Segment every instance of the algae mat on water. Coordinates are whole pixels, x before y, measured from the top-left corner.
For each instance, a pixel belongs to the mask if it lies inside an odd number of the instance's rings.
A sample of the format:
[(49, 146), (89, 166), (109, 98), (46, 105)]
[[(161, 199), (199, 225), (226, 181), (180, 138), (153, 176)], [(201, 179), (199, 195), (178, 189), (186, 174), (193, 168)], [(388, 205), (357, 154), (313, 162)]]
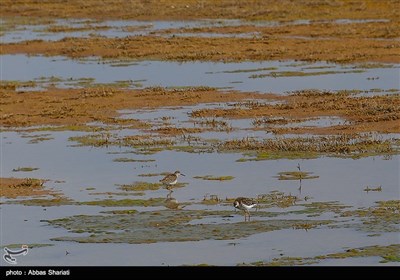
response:
[[(282, 220), (278, 219), (247, 222), (244, 228), (243, 222), (231, 223), (208, 224), (204, 223), (190, 224), (191, 221), (201, 219), (206, 217), (210, 218), (215, 217), (215, 218), (226, 217), (232, 213), (231, 211), (220, 211), (186, 210), (177, 211), (165, 210), (160, 211), (152, 211), (123, 215), (119, 214), (113, 215), (81, 215), (46, 221), (51, 225), (63, 227), (73, 232), (88, 233), (88, 236), (64, 236), (51, 239), (57, 241), (74, 241), (82, 243), (132, 243), (130, 244), (165, 242), (175, 242), (209, 240), (224, 240), (241, 238), (260, 233), (283, 229), (292, 228), (297, 224), (302, 223), (312, 224), (316, 226), (327, 224), (332, 221), (326, 220)], [(274, 214), (264, 213), (268, 216), (274, 216)]]

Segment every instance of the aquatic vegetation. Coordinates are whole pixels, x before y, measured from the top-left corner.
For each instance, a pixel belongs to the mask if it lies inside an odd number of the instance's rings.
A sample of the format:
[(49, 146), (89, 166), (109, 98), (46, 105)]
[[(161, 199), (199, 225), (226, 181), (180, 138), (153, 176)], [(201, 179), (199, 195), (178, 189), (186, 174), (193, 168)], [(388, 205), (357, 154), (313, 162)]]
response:
[(378, 186), (374, 188), (375, 187), (367, 186), (364, 188), (364, 192), (365, 190), (368, 194), (369, 191), (380, 192), (382, 191), (382, 186)]
[(125, 158), (117, 158), (112, 161), (117, 162), (153, 162), (156, 160), (152, 159), (135, 159), (129, 158), (123, 157)]
[(14, 169), (11, 171), (16, 172), (29, 172), (37, 170), (39, 170), (39, 168), (31, 167), (19, 167)]
[(112, 135), (109, 133), (102, 133), (98, 134), (92, 134), (83, 136), (79, 136), (71, 137), (68, 139), (69, 141), (78, 142), (78, 146), (88, 146), (99, 147), (106, 146), (106, 147), (112, 144)]
[(52, 137), (39, 137), (31, 139), (28, 143), (30, 144), (34, 144), (45, 141), (51, 140), (55, 139)]
[(220, 203), (221, 201), (222, 203), (222, 199), (221, 199), (216, 195), (212, 195), (206, 194), (201, 202), (201, 204), (210, 205), (215, 205)]
[(6, 203), (11, 204), (19, 204), (27, 206), (34, 206), (49, 207), (67, 205), (72, 205), (76, 203), (71, 199), (61, 195), (53, 195), (53, 197), (47, 198), (35, 198), (20, 200), (9, 201)]
[(295, 171), (285, 171), (283, 172), (278, 172), (279, 176), (275, 176), (280, 180), (295, 180), (312, 179), (319, 178), (319, 176), (314, 175), (310, 175), (314, 172)]
[[(87, 236), (67, 236), (54, 238), (51, 240), (64, 241), (73, 241), (83, 243), (125, 243), (136, 244), (162, 242), (174, 242), (208, 240), (228, 240), (245, 237), (255, 234), (265, 232), (287, 228), (292, 228), (294, 224), (306, 222), (301, 220), (274, 220), (250, 222), (246, 223), (246, 227), (243, 227), (243, 222), (217, 224), (190, 224), (189, 221), (201, 219), (205, 217), (220, 217), (232, 213), (232, 211), (218, 211), (188, 210), (182, 209), (179, 211), (173, 210), (151, 211), (142, 212), (134, 214), (134, 220), (130, 214), (118, 214), (105, 216), (99, 215), (81, 215), (47, 221), (50, 225), (63, 227), (71, 231), (76, 232), (87, 233)], [(308, 223), (319, 225), (328, 224), (332, 221), (322, 220), (317, 221), (312, 220)]]
[(44, 184), (46, 180), (31, 178), (25, 178), (21, 179), (17, 178), (0, 178), (0, 196), (3, 196), (7, 198), (28, 197), (33, 196), (37, 196), (50, 195), (57, 196), (57, 193), (49, 189), (44, 188)]
[(286, 257), (275, 258), (274, 257), (272, 261), (268, 262), (261, 261), (253, 262), (249, 264), (244, 263), (242, 264), (238, 264), (238, 266), (244, 266), (242, 265), (251, 266), (292, 266), (307, 265), (311, 265), (319, 262), (318, 261), (309, 258), (297, 257), (289, 257), (284, 256)]
[(278, 68), (276, 67), (261, 67), (263, 68), (246, 69), (240, 69), (227, 71), (223, 71), (223, 73), (243, 73), (254, 72), (265, 71), (278, 70)]
[(1, 246), (1, 248), (5, 248), (6, 247), (10, 249), (20, 249), (22, 245), (27, 245), (29, 249), (45, 247), (54, 246), (54, 244), (43, 243), (32, 243), (30, 244), (9, 244)]
[(161, 183), (157, 183), (139, 182), (135, 182), (132, 184), (126, 185), (121, 185), (120, 184), (119, 189), (126, 191), (139, 191), (154, 190), (158, 190), (162, 185)]
[(400, 151), (392, 145), (394, 144), (388, 140), (374, 139), (367, 135), (351, 135), (343, 134), (343, 135), (300, 137), (296, 137), (288, 138), (282, 137), (270, 139), (260, 139), (248, 138), (236, 139), (224, 141), (219, 141), (217, 149), (220, 151), (250, 152), (249, 151), (257, 152), (255, 158), (242, 158), (239, 161), (285, 158), (285, 154), (291, 158), (312, 158), (318, 155), (323, 155), (355, 157), (370, 156), (376, 154), (394, 154)]
[(315, 224), (305, 223), (298, 223), (293, 225), (293, 229), (303, 229), (307, 231), (310, 229), (314, 228), (315, 227), (317, 226)]
[(146, 200), (140, 199), (123, 199), (121, 200), (107, 199), (91, 201), (77, 202), (78, 205), (90, 205), (94, 206), (111, 207), (123, 207), (140, 206), (144, 207), (153, 206), (160, 206), (164, 203), (164, 198), (151, 198)]
[(362, 73), (366, 71), (364, 70), (350, 70), (348, 71), (328, 71), (310, 72), (290, 71), (276, 71), (265, 74), (255, 74), (250, 76), (250, 78), (256, 78), (273, 77), (277, 78), (280, 77), (299, 77), (306, 76), (327, 75), (336, 74), (357, 73)]
[[(107, 0), (76, 5), (75, 1), (54, 1), (49, 4), (34, 0), (18, 1), (5, 0), (0, 3), (5, 18), (1, 20), (0, 31), (5, 40), (0, 52), (12, 62), (26, 55), (34, 74), (43, 77), (29, 81), (0, 81), (0, 114), (1, 130), (6, 130), (6, 172), (20, 176), (25, 174), (11, 172), (21, 161), (12, 153), (33, 149), (33, 155), (27, 154), (27, 164), (39, 149), (50, 147), (36, 163), (50, 180), (0, 178), (3, 213), (17, 213), (13, 227), (27, 226), (31, 240), (60, 240), (54, 248), (39, 249), (38, 253), (52, 262), (64, 262), (63, 258), (47, 258), (63, 255), (65, 245), (71, 253), (65, 261), (72, 264), (87, 260), (95, 263), (98, 246), (88, 244), (86, 254), (78, 257), (71, 247), (83, 247), (68, 241), (87, 243), (101, 243), (121, 257), (109, 261), (130, 265), (136, 257), (145, 262), (171, 265), (171, 259), (162, 259), (164, 251), (149, 258), (135, 245), (135, 254), (111, 243), (132, 244), (161, 243), (152, 249), (172, 247), (170, 242), (182, 242), (176, 248), (199, 246), (204, 251), (189, 257), (185, 249), (174, 257), (174, 264), (197, 263), (201, 265), (212, 263), (232, 264), (231, 253), (241, 252), (240, 261), (252, 260), (263, 250), (261, 260), (250, 265), (307, 265), (346, 258), (352, 263), (399, 262), (399, 245), (386, 242), (399, 233), (399, 200), (381, 201), (371, 206), (375, 199), (393, 199), (392, 163), (397, 163), (400, 146), (398, 121), (400, 117), (399, 89), (388, 80), (398, 70), (400, 26), (395, 1), (346, 1), (336, 0), (292, 3), (257, 0), (251, 2), (202, 0), (138, 1)], [(223, 160), (234, 174), (239, 170), (237, 177), (212, 174), (187, 178), (194, 186), (167, 193), (155, 177), (164, 175), (155, 171), (168, 165), (184, 166), (193, 162), (192, 173), (200, 165), (217, 164)], [(198, 60), (189, 74), (179, 84), (196, 84), (202, 80), (192, 74), (206, 66), (212, 85), (220, 84), (212, 75), (223, 77), (226, 88), (200, 87), (144, 87), (148, 85), (169, 85), (172, 79), (157, 79), (149, 65)], [(234, 213), (232, 195), (250, 194), (259, 202), (250, 222), (243, 224), (242, 213)], [(289, 92), (272, 84), (284, 81), (304, 85), (349, 88), (341, 91), (309, 90)], [(311, 161), (317, 174), (301, 170), (284, 172), (292, 159), (319, 158)], [(331, 86), (323, 80), (330, 77), (360, 80), (360, 87), (338, 82)], [(75, 201), (47, 187), (47, 182), (74, 195), (80, 201)], [(77, 165), (65, 166), (70, 156), (91, 154)], [(246, 90), (250, 74), (259, 92), (235, 92)], [(29, 135), (23, 140), (17, 138), (29, 131), (53, 131), (58, 133)], [(72, 65), (49, 73), (42, 63), (50, 65)], [(303, 188), (291, 180), (312, 179), (322, 175), (318, 181), (305, 181)], [(240, 61), (245, 63), (233, 67), (215, 62)], [(129, 73), (116, 77), (103, 75), (109, 68), (116, 73)], [(149, 182), (128, 182), (140, 172), (139, 176)], [(344, 162), (343, 174), (330, 171)], [(375, 246), (356, 248), (344, 247), (354, 243)], [(308, 246), (324, 240), (332, 241), (326, 246)], [(279, 243), (286, 233), (291, 237), (287, 244)], [(379, 157), (359, 160), (337, 159), (341, 157), (355, 159), (379, 155)], [(13, 172), (34, 171), (22, 166)], [(202, 253), (213, 257), (203, 264)], [(359, 177), (360, 168), (372, 172)], [(183, 65), (172, 63), (167, 72)], [(341, 199), (354, 202), (351, 206), (341, 203)], [(298, 255), (288, 257), (286, 248)], [(90, 73), (90, 77), (79, 77), (80, 73)], [(68, 32), (82, 33), (70, 38)], [(310, 63), (305, 61), (325, 61), (329, 63)], [(48, 244), (29, 244), (30, 248)], [(183, 202), (171, 197), (174, 192)], [(185, 77), (171, 72), (173, 78)], [(193, 179), (215, 180), (210, 183)], [(83, 71), (69, 71), (76, 66)], [(302, 246), (292, 248), (300, 240)], [(276, 162), (256, 162), (269, 159)], [(67, 181), (54, 181), (56, 177)], [(21, 244), (8, 244), (17, 248)]]
[(137, 176), (142, 177), (153, 177), (160, 176), (164, 176), (170, 173), (166, 172), (163, 172), (161, 173), (152, 173), (140, 174)]
[(314, 259), (320, 260), (323, 259), (332, 259), (341, 258), (358, 257), (379, 256), (383, 258), (382, 262), (386, 262), (393, 261), (398, 262), (400, 257), (400, 244), (393, 244), (386, 246), (377, 245), (362, 247), (360, 248), (348, 249), (344, 252), (334, 253), (320, 256), (316, 256)]
[(231, 180), (235, 178), (234, 176), (217, 176), (209, 175), (205, 175), (203, 176), (195, 176), (192, 178), (198, 179), (207, 180), (224, 181)]
[(336, 214), (340, 214), (344, 213), (346, 208), (351, 208), (351, 206), (344, 205), (337, 201), (329, 201), (325, 202), (313, 202), (309, 203), (297, 204), (305, 207), (301, 210), (297, 210), (291, 211), (291, 213), (302, 214), (307, 214), (308, 217), (314, 217), (319, 216), (325, 213), (331, 212)]
[[(358, 208), (360, 209), (346, 211), (340, 214), (342, 217), (355, 216), (361, 218), (362, 223), (357, 225), (351, 225), (360, 230), (367, 231), (371, 233), (382, 232), (397, 232), (400, 219), (400, 200), (389, 200), (387, 201), (380, 201), (376, 202), (377, 205), (371, 207), (365, 208)], [(346, 227), (350, 226), (349, 224), (345, 224)]]
[(318, 263), (324, 260), (338, 259), (355, 258), (369, 257), (378, 256), (383, 259), (379, 263), (396, 262), (400, 262), (400, 256), (399, 254), (400, 250), (400, 244), (393, 244), (386, 246), (376, 245), (357, 248), (348, 249), (343, 252), (333, 253), (325, 255), (320, 255), (313, 257), (291, 257), (287, 256), (275, 258), (271, 261), (266, 262), (264, 261), (259, 261), (248, 264), (243, 263), (237, 265), (267, 266), (281, 266), (304, 265), (308, 265)]
[(304, 152), (294, 151), (290, 152), (284, 151), (276, 151), (274, 152), (247, 152), (243, 154), (247, 157), (237, 159), (237, 162), (258, 161), (268, 160), (287, 159), (310, 159), (317, 158), (322, 155), (315, 152)]
[(121, 214), (129, 214), (129, 215), (138, 213), (138, 211), (134, 209), (130, 209), (128, 210), (116, 210), (106, 211), (102, 211), (99, 213), (110, 214), (118, 215)]
[[(216, 131), (224, 131), (229, 132), (233, 130), (232, 126), (226, 121), (222, 120), (218, 120), (214, 118), (207, 118), (205, 119), (197, 120), (193, 123), (202, 127), (207, 127), (211, 128)], [(196, 113), (190, 112), (192, 113), (190, 113), (192, 117), (196, 117)]]

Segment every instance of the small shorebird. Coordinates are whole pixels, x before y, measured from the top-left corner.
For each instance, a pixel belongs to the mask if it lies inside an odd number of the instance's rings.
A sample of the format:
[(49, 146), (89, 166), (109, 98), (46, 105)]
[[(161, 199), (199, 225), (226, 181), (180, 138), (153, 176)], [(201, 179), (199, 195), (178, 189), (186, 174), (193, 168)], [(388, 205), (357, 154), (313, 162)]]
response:
[(168, 174), (162, 179), (159, 181), (164, 184), (168, 190), (171, 190), (171, 187), (177, 183), (178, 178), (180, 175), (185, 176), (184, 174), (180, 173), (180, 171), (175, 171), (174, 173)]
[(250, 214), (249, 209), (250, 209), (257, 205), (257, 204), (253, 199), (249, 198), (242, 197), (238, 197), (234, 202), (233, 204), (236, 209), (243, 210), (245, 214), (245, 222), (246, 220), (246, 216), (248, 216), (248, 220), (250, 221)]

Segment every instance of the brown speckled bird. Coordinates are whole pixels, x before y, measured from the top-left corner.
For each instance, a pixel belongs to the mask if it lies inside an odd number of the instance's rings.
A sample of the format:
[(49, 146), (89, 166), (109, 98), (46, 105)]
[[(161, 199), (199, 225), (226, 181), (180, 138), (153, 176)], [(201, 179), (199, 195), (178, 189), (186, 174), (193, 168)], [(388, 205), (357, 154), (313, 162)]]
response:
[(249, 209), (250, 209), (257, 205), (257, 204), (253, 199), (249, 198), (241, 197), (237, 197), (239, 198), (236, 198), (233, 204), (233, 206), (237, 209), (244, 211), (245, 215), (245, 222), (246, 220), (246, 216), (248, 216), (248, 221), (250, 221), (250, 214)]
[(179, 175), (186, 176), (179, 171), (175, 171), (174, 173), (168, 174), (162, 179), (159, 181), (164, 184), (168, 190), (170, 190), (172, 186), (176, 184), (179, 176), (181, 176)]

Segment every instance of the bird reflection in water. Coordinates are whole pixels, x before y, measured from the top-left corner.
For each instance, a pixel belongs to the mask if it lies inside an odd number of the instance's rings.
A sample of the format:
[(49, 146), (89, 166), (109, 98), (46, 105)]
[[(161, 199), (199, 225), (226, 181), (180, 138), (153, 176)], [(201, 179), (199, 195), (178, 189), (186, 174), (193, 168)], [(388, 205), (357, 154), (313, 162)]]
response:
[(183, 209), (186, 205), (183, 205), (178, 202), (176, 198), (170, 196), (172, 195), (172, 191), (170, 191), (167, 196), (165, 201), (164, 202), (164, 206), (169, 209), (174, 210), (179, 210)]

